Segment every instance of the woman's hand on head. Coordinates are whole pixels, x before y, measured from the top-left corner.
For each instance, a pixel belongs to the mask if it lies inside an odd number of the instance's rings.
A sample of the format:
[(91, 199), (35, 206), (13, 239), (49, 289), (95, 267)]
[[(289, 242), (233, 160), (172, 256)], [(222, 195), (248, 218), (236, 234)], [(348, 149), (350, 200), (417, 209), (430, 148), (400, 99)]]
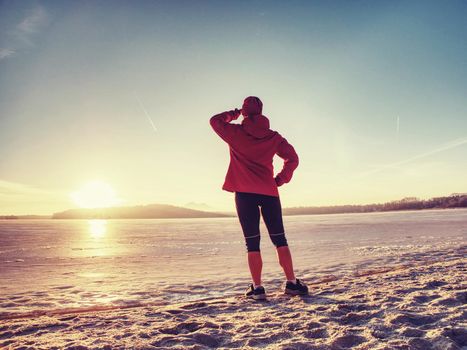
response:
[(235, 108), (235, 109), (228, 112), (227, 111), (230, 120), (229, 121), (229, 122), (233, 120), (239, 119), (237, 118), (240, 116), (241, 112), (239, 109)]

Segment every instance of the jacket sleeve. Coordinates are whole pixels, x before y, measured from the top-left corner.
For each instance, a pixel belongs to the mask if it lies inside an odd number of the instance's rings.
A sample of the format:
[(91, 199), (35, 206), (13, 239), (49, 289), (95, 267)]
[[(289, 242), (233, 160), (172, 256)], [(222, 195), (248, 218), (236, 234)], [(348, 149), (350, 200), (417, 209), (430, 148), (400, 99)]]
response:
[(218, 114), (210, 118), (210, 124), (214, 131), (226, 142), (230, 144), (238, 130), (238, 125), (230, 124), (231, 121), (237, 119), (239, 115), (235, 110), (231, 110), (233, 111), (228, 111)]
[(286, 141), (285, 137), (280, 144), (276, 153), (280, 157), (284, 160), (284, 164), (282, 170), (277, 174), (275, 178), (277, 186), (280, 186), (284, 184), (289, 182), (292, 178), (293, 172), (297, 168), (299, 163), (299, 159), (297, 154), (293, 146)]

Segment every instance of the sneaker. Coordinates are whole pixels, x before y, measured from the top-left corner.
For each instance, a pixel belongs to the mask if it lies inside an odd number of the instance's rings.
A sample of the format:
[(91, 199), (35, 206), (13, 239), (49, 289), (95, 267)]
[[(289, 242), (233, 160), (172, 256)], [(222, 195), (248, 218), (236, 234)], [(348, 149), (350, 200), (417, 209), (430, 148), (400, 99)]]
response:
[(255, 300), (264, 300), (266, 299), (266, 295), (264, 287), (260, 286), (256, 288), (254, 288), (253, 284), (250, 284), (250, 285), (245, 293), (245, 296), (249, 298), (253, 298)]
[(296, 279), (296, 283), (294, 283), (287, 281), (285, 287), (285, 294), (296, 295), (308, 295), (308, 287), (303, 282), (298, 279)]

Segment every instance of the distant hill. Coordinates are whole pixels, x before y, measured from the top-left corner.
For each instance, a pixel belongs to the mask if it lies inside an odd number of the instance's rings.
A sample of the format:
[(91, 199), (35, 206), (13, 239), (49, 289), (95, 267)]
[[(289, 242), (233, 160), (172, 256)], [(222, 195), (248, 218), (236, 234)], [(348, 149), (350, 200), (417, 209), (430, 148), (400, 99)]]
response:
[(379, 204), (355, 205), (341, 205), (333, 206), (311, 207), (301, 207), (283, 208), (283, 215), (299, 215), (322, 214), (353, 213), (378, 212), (386, 211), (409, 210), (439, 209), (458, 208), (467, 208), (467, 194), (454, 194), (447, 197), (439, 197), (423, 200), (413, 197), (407, 197), (403, 199), (395, 201)]
[(51, 219), (51, 215), (4, 215), (0, 215), (0, 219)]
[[(197, 210), (169, 205), (156, 204), (155, 204), (128, 207), (101, 208), (87, 209), (72, 209), (50, 215), (0, 215), (0, 220), (5, 219), (102, 219), (134, 218), (136, 219), (145, 218), (200, 218), (233, 217), (238, 215), (234, 212), (217, 212)], [(360, 205), (344, 205), (312, 207), (298, 207), (282, 208), (283, 215), (300, 215), (323, 214), (376, 212), (405, 210), (443, 209), (454, 208), (467, 208), (467, 194), (463, 193), (455, 193), (446, 197), (439, 197), (423, 200), (413, 197), (407, 197), (400, 200), (384, 203)], [(203, 203), (192, 203), (202, 207)]]
[(213, 208), (206, 204), (207, 203), (189, 202), (182, 206), (185, 208), (204, 211), (213, 211)]
[(52, 217), (54, 219), (129, 219), (158, 218), (203, 218), (226, 217), (230, 216), (224, 214), (212, 212), (207, 212), (169, 205), (159, 204), (151, 204), (149, 205), (145, 205), (126, 207), (97, 208), (85, 209), (84, 208), (67, 210), (62, 212), (54, 213)]

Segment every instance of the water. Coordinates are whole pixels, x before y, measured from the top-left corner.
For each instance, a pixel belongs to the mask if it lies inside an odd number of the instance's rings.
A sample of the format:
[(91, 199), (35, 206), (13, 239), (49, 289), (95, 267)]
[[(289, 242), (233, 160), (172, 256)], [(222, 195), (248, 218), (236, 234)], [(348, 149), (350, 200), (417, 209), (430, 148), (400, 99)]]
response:
[[(141, 301), (168, 301), (194, 299), (208, 295), (241, 292), (249, 280), (245, 257), (245, 248), (237, 217), (208, 219), (97, 220), (0, 220), (0, 314), (45, 309), (80, 307), (107, 304), (121, 305)], [(286, 216), (284, 222), (296, 269), (301, 277), (311, 279), (328, 274), (344, 274), (358, 269), (447, 257), (451, 254), (464, 251), (467, 237), (467, 209), (326, 215)], [(265, 225), (261, 222), (264, 280), (277, 284), (283, 279), (273, 247), (266, 233)]]

